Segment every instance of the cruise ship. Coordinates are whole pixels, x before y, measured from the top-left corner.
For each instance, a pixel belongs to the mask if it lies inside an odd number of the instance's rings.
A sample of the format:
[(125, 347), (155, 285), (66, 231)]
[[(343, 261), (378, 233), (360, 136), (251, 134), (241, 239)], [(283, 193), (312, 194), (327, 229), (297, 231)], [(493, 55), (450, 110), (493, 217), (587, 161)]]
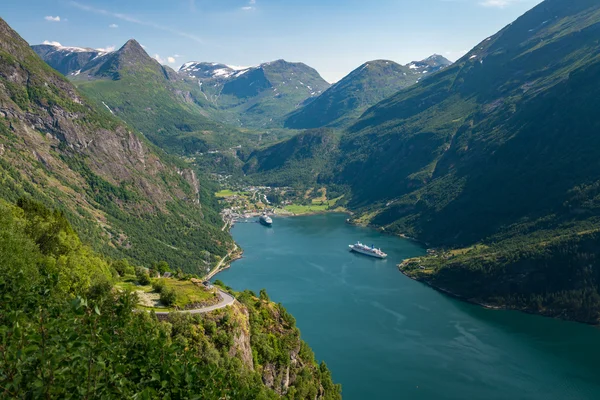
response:
[(266, 213), (260, 216), (259, 221), (262, 225), (270, 227), (271, 226), (272, 226), (273, 221)]
[(387, 254), (383, 252), (379, 249), (376, 249), (373, 245), (370, 247), (359, 242), (357, 242), (357, 243), (353, 245), (349, 245), (350, 250), (359, 253), (369, 256), (381, 259), (387, 258)]

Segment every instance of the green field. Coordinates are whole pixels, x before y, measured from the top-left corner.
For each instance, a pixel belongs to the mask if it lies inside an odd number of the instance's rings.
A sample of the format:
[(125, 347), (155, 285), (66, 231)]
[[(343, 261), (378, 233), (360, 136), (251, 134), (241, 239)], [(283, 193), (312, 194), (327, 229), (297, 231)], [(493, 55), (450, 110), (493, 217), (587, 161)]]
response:
[(293, 213), (297, 215), (313, 213), (328, 211), (328, 205), (297, 205), (291, 204), (293, 205), (288, 205), (283, 208), (287, 211)]
[[(167, 310), (184, 309), (191, 304), (197, 304), (206, 303), (216, 298), (217, 294), (196, 285), (190, 281), (164, 278), (167, 288), (171, 288), (175, 290), (176, 294), (176, 300), (173, 307), (148, 307), (140, 304), (137, 308), (148, 310), (163, 311)], [(155, 289), (150, 285), (139, 285), (136, 281), (135, 276), (127, 276), (120, 282), (115, 285), (122, 290), (134, 292), (153, 293)]]
[(224, 198), (231, 197), (237, 194), (237, 192), (233, 192), (232, 190), (226, 189), (215, 193), (215, 196), (218, 198)]
[(172, 279), (166, 279), (166, 287), (175, 289), (177, 295), (177, 299), (175, 303), (175, 306), (181, 309), (185, 309), (188, 305), (193, 304), (205, 303), (215, 298), (217, 294), (211, 291), (208, 291), (203, 288), (196, 285), (190, 281), (184, 281)]

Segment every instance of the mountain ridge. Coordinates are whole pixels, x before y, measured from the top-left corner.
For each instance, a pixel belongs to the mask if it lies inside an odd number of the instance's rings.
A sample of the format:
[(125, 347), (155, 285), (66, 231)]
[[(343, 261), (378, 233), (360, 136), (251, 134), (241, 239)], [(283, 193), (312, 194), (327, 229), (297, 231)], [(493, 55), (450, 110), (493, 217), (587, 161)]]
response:
[(440, 55), (433, 55), (423, 61), (415, 61), (405, 65), (401, 65), (389, 60), (375, 60), (366, 62), (351, 72), (311, 102), (288, 115), (283, 126), (294, 129), (307, 129), (327, 126), (332, 127), (343, 127), (349, 125), (361, 115), (365, 110), (402, 89), (417, 83), (432, 74), (448, 66), (452, 63)]

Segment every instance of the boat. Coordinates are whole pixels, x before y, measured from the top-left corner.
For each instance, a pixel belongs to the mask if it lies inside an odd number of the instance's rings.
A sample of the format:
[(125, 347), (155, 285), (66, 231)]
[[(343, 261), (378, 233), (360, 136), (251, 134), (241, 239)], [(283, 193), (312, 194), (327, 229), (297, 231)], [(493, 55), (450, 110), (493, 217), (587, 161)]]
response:
[(369, 256), (381, 259), (385, 259), (388, 255), (382, 251), (374, 247), (374, 244), (370, 247), (361, 243), (362, 242), (358, 242), (353, 245), (349, 245), (350, 251), (352, 251)]
[(260, 216), (259, 221), (262, 225), (270, 227), (271, 226), (272, 226), (273, 221), (266, 213)]

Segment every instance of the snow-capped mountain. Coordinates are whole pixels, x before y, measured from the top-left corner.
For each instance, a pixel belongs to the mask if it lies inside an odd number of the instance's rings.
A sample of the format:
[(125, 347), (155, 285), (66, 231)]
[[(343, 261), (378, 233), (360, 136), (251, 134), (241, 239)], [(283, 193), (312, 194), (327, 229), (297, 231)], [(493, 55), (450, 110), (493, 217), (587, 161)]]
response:
[(196, 62), (195, 61), (184, 63), (178, 71), (189, 76), (197, 78), (201, 80), (212, 79), (227, 79), (235, 76), (239, 76), (248, 71), (252, 67), (240, 67), (227, 65), (218, 63)]
[(64, 46), (56, 42), (45, 42), (44, 44), (31, 46), (34, 51), (46, 62), (55, 69), (64, 75), (77, 75), (88, 63), (97, 58), (106, 55), (107, 51), (97, 49), (80, 47)]
[(448, 60), (443, 56), (435, 54), (425, 59), (420, 61), (413, 61), (405, 66), (417, 73), (426, 74), (430, 74), (446, 67), (453, 63)]
[(244, 126), (251, 125), (258, 127), (264, 127), (274, 125), (285, 115), (291, 111), (317, 97), (330, 86), (319, 74), (316, 70), (302, 63), (295, 63), (282, 60), (277, 60), (252, 67), (238, 67), (219, 63), (197, 62), (187, 62), (179, 69), (179, 73), (197, 80), (206, 98), (220, 109), (233, 112), (235, 118), (227, 122)]

